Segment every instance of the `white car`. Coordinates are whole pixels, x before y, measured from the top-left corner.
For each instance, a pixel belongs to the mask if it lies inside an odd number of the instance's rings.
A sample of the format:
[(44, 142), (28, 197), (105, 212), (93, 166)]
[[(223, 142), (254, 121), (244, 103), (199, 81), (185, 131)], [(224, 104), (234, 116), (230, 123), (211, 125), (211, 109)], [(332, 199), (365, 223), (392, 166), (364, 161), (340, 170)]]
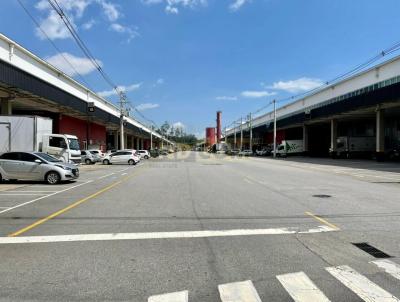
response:
[(102, 163), (106, 165), (111, 164), (123, 164), (136, 165), (139, 161), (140, 163), (140, 157), (137, 153), (136, 150), (121, 150), (107, 155), (103, 158)]
[(244, 151), (240, 151), (238, 155), (241, 156), (249, 156), (253, 155), (253, 151), (251, 150), (242, 150)]
[(95, 157), (101, 159), (103, 159), (105, 155), (105, 154), (102, 150), (96, 149), (89, 149), (88, 151)]
[(138, 150), (138, 152), (141, 158), (148, 159), (151, 157), (149, 151), (145, 150)]

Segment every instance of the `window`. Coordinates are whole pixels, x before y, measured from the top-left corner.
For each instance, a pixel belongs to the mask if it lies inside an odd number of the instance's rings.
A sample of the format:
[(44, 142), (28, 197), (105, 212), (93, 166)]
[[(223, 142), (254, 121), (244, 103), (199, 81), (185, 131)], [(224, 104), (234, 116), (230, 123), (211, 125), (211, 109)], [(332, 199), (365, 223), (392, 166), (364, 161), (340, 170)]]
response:
[(49, 146), (52, 147), (63, 148), (67, 148), (67, 146), (64, 138), (60, 137), (50, 137), (49, 142)]
[(39, 152), (34, 154), (36, 155), (42, 159), (43, 159), (49, 162), (60, 162), (62, 161), (52, 156), (45, 153)]
[[(69, 144), (69, 148), (72, 150), (80, 150), (80, 148), (79, 143), (77, 139), (73, 139), (69, 138), (68, 140)], [(87, 147), (83, 148), (86, 149), (86, 148)]]
[(28, 153), (20, 153), (20, 160), (23, 161), (30, 162), (34, 162), (38, 159), (35, 155)]
[(11, 160), (19, 160), (19, 153), (15, 152), (10, 152), (12, 153), (5, 153), (0, 156), (0, 159)]
[(131, 152), (121, 152), (122, 154), (120, 155), (130, 155), (133, 153)]

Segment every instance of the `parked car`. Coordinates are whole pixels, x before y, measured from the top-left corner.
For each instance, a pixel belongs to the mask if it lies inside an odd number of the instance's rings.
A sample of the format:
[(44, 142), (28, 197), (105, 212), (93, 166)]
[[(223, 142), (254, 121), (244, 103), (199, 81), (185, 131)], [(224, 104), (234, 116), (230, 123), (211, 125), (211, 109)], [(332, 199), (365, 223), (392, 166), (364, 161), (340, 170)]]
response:
[(248, 149), (247, 150), (243, 150), (238, 153), (239, 156), (249, 156), (253, 155), (253, 151)]
[(155, 157), (154, 158), (159, 156), (159, 150), (157, 149), (151, 149), (149, 152), (151, 157)]
[(39, 152), (5, 152), (0, 157), (0, 182), (4, 179), (13, 180), (30, 180), (45, 181), (49, 184), (56, 184), (62, 181), (67, 181), (77, 179), (79, 176), (79, 170), (77, 166), (69, 163), (65, 163), (54, 157), (45, 153)]
[(160, 150), (159, 153), (161, 155), (168, 155), (169, 154), (167, 150)]
[(145, 150), (139, 150), (136, 152), (138, 152), (141, 157), (141, 158), (148, 159), (150, 158), (150, 154), (149, 151)]
[(230, 155), (238, 155), (240, 151), (241, 150), (236, 149), (232, 149), (231, 151), (230, 149)]
[(260, 150), (256, 150), (256, 152), (255, 152), (257, 156), (267, 156), (271, 155), (272, 149), (273, 148), (264, 148)]
[(105, 154), (102, 150), (96, 149), (92, 149), (88, 150), (91, 151), (89, 152), (93, 154), (91, 155), (93, 155), (97, 158), (101, 160), (104, 158)]
[(90, 164), (94, 164), (99, 161), (98, 157), (95, 157), (90, 151), (86, 150), (81, 150), (81, 162), (82, 162), (88, 165)]
[(102, 163), (106, 165), (111, 164), (124, 164), (135, 165), (140, 161), (140, 157), (136, 152), (135, 150), (122, 150), (106, 155), (102, 161)]

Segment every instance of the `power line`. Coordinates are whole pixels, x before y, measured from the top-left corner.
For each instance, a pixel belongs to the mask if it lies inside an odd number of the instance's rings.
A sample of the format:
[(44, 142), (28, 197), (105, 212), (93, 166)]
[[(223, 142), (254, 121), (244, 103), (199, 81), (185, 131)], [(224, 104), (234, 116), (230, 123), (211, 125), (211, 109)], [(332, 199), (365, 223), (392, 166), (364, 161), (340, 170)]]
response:
[(92, 90), (92, 89), (89, 84), (84, 78), (76, 69), (73, 65), (66, 57), (56, 45), (50, 38), (44, 30), (43, 30), (38, 22), (20, 0), (17, 0), (19, 4), (25, 12), (30, 18), (36, 26), (51, 44), (57, 52), (65, 61), (78, 76), (85, 85)]
[[(338, 82), (338, 81), (343, 80), (350, 77), (356, 73), (356, 72), (361, 71), (368, 67), (377, 61), (388, 55), (400, 50), (400, 41), (395, 43), (386, 49), (362, 63), (353, 68), (349, 71), (339, 75), (319, 86), (301, 93), (287, 97), (275, 100), (278, 103), (295, 99), (311, 94), (323, 88)], [(270, 106), (274, 102), (269, 102), (268, 104), (258, 109), (251, 114), (256, 114), (264, 110)], [(235, 124), (234, 122), (229, 125)]]

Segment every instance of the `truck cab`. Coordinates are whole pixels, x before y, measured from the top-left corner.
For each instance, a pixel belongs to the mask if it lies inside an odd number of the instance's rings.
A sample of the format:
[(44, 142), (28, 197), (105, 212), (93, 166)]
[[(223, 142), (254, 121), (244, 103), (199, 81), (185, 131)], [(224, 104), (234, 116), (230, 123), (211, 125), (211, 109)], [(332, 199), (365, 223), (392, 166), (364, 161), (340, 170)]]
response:
[(49, 154), (61, 160), (66, 163), (71, 163), (71, 162), (76, 164), (81, 163), (81, 153), (79, 143), (77, 137), (73, 135), (63, 134), (52, 134), (48, 135), (44, 135), (42, 145), (42, 152)]

